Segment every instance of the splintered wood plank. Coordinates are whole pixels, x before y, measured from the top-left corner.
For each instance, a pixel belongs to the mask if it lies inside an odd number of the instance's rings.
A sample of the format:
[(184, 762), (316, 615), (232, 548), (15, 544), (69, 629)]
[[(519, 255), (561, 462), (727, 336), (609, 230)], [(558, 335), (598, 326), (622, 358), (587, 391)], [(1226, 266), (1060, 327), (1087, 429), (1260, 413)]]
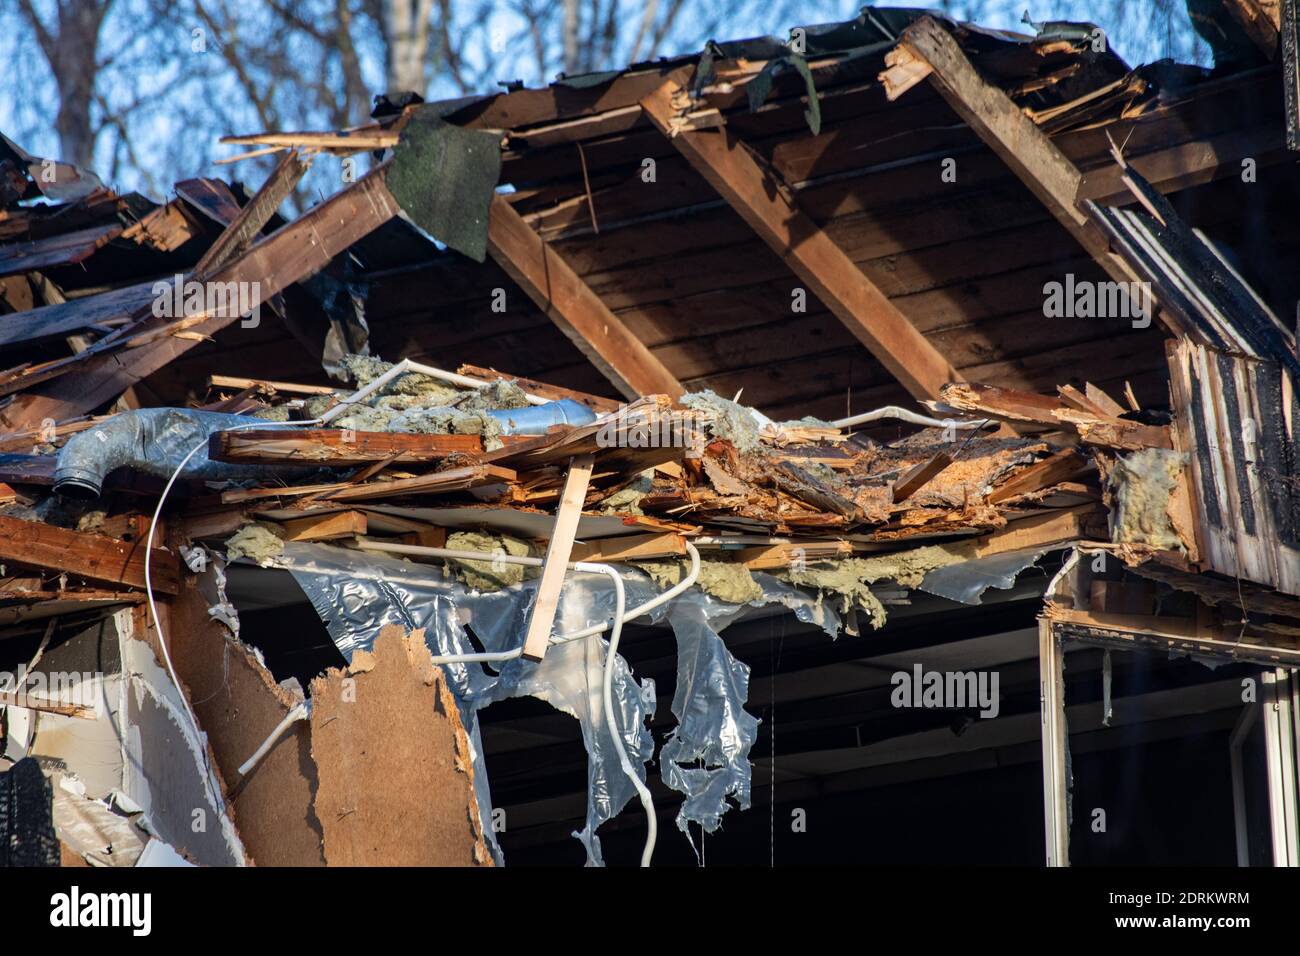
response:
[(326, 864), (333, 866), (492, 866), (475, 792), (471, 747), (443, 669), (434, 663), (421, 629), (408, 634), (392, 624), (382, 630), (370, 650), (356, 650), (348, 669), (331, 669), (312, 682), (311, 755), (317, 779), (314, 801)]
[(987, 497), (988, 503), (994, 504), (1016, 496), (1030, 493), (1054, 486), (1078, 474), (1087, 464), (1086, 460), (1073, 449), (1067, 449), (1026, 467), (998, 486)]
[(514, 210), (504, 196), (495, 195), (492, 202), (489, 219), (488, 249), (491, 255), (534, 302), (624, 395), (630, 398), (661, 393), (676, 399), (685, 391), (675, 377), (580, 278), (554, 248), (547, 244)]
[(383, 461), (402, 463), (419, 463), (437, 461), (456, 453), (475, 454), (482, 451), (482, 437), (475, 435), (447, 435), (368, 432), (337, 429), (252, 429), (214, 433), (209, 440), (209, 457), (219, 461), (241, 463), (282, 464), (292, 461), (305, 461), (327, 465), (360, 465)]
[[(45, 523), (0, 516), (0, 561), (64, 572), (96, 581), (144, 588), (145, 541), (126, 542), (103, 536), (59, 528)], [(179, 563), (172, 552), (155, 547), (151, 562), (151, 576), (154, 590), (175, 595), (179, 590)]]
[(791, 191), (776, 173), (727, 129), (678, 132), (673, 97), (681, 88), (681, 79), (670, 79), (641, 101), (648, 116), (707, 181), (851, 332), (915, 397), (922, 399), (937, 398), (942, 385), (962, 380), (960, 375), (913, 324), (797, 204)]
[(616, 562), (686, 555), (685, 540), (679, 533), (650, 534), (626, 535), (603, 539), (587, 543), (577, 543), (572, 547), (570, 561), (597, 562)]
[(417, 477), (384, 481), (373, 481), (360, 485), (343, 487), (339, 490), (327, 492), (323, 497), (335, 501), (368, 500), (414, 494), (438, 494), (464, 490), (490, 484), (512, 482), (517, 478), (514, 470), (497, 466), (480, 464)]
[(33, 241), (12, 243), (0, 248), (0, 276), (42, 270), (79, 263), (89, 257), (110, 240), (123, 232), (122, 226), (116, 223), (96, 226), (61, 235)]
[(194, 275), (205, 276), (225, 266), (246, 249), (256, 240), (264, 227), (304, 175), (310, 164), (299, 159), (296, 152), (290, 151), (284, 156), (258, 191), (234, 217), (228, 220), (226, 228), (204, 254), (194, 268)]
[(587, 454), (574, 458), (570, 463), (543, 565), (542, 573), (525, 635), (523, 657), (539, 662), (545, 655), (558, 606), (559, 596), (567, 573), (576, 534), (594, 463), (594, 455)]
[(223, 505), (268, 498), (316, 495), (334, 501), (380, 499), (415, 494), (431, 495), (456, 491), (502, 482), (513, 482), (517, 476), (514, 470), (494, 465), (479, 464), (415, 477), (353, 484), (349, 482), (233, 490), (223, 492), (221, 498)]
[(251, 388), (267, 391), (307, 395), (329, 395), (336, 391), (335, 387), (294, 383), (263, 379), (257, 379), (213, 374), (208, 379), (209, 388), (231, 388), (241, 390)]
[(911, 468), (894, 483), (891, 489), (891, 497), (894, 504), (905, 500), (934, 478), (952, 463), (952, 457), (944, 452), (940, 452)]

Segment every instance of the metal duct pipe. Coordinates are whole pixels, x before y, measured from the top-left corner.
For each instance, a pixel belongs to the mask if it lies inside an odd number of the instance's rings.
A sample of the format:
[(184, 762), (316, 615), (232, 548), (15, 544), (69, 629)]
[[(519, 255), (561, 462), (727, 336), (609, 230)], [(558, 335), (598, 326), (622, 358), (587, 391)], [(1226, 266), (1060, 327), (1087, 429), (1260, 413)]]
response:
[[(177, 408), (148, 408), (121, 413), (94, 427), (76, 434), (60, 450), (54, 475), (54, 491), (67, 497), (88, 500), (99, 497), (104, 479), (117, 468), (126, 467), (161, 477), (170, 477), (183, 459), (199, 443), (214, 432), (247, 427), (257, 421), (246, 416)], [(191, 458), (180, 477), (216, 481), (264, 477), (274, 475), (289, 477), (310, 473), (319, 469), (212, 462), (205, 450)], [(257, 426), (270, 428), (288, 424), (267, 421)]]
[(589, 407), (571, 399), (562, 399), (544, 404), (515, 409), (491, 410), (486, 413), (501, 424), (503, 435), (543, 435), (551, 427), (557, 425), (582, 426), (596, 421), (597, 416)]

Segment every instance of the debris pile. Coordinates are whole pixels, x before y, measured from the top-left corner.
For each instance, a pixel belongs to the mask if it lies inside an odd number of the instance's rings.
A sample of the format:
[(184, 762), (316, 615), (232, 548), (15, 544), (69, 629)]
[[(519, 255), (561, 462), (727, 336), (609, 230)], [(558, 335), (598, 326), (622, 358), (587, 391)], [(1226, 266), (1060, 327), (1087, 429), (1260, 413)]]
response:
[[(516, 90), (438, 115), (416, 102), (346, 134), (263, 134), (230, 141), (285, 153), (256, 194), (213, 179), (185, 180), (166, 204), (114, 192), (73, 169), (67, 190), (44, 189), (32, 158), (4, 139), (0, 159), (23, 185), (0, 211), (0, 678), (0, 862), (78, 865), (489, 865), (504, 862), (480, 712), (507, 698), (534, 697), (576, 720), (587, 756), (585, 824), (575, 833), (590, 863), (604, 862), (598, 830), (635, 798), (653, 818), (667, 788), (682, 832), (715, 830), (730, 809), (749, 807), (757, 717), (746, 711), (749, 675), (720, 632), (769, 606), (848, 641), (888, 641), (891, 617), (921, 593), (945, 599), (954, 619), (1049, 555), (1057, 563), (1043, 618), (1077, 636), (1163, 635), (1164, 620), (1133, 581), (1195, 605), (1180, 646), (1221, 654), (1224, 630), (1240, 627), (1234, 653), (1293, 664), (1300, 657), (1294, 433), (1293, 339), (1230, 268), (1214, 278), (1215, 295), (1185, 295), (1179, 217), (1135, 167), (1110, 160), (1094, 129), (1129, 123), (1150, 150), (1182, 106), (1111, 53), (1091, 55), (1086, 30), (1017, 37), (896, 10), (853, 21), (852, 42), (828, 30), (789, 76), (740, 47), (599, 80), (618, 94), (550, 116)], [(949, 298), (906, 285), (926, 280), (907, 257), (857, 265), (828, 236), (871, 250), (897, 240), (863, 220), (821, 229), (856, 192), (825, 197), (844, 169), (770, 170), (821, 139), (817, 89), (836, 90), (837, 110), (882, 110), (933, 73), (943, 97), (1009, 106), (997, 122), (952, 102), (971, 129), (936, 120), (917, 127), (989, 142), (970, 171), (1003, 188), (1004, 123), (1027, 124), (1026, 141), (1095, 160), (1075, 185), (1096, 213), (1032, 214), (1018, 244), (1066, 240), (1082, 269), (1144, 268), (1174, 339), (1167, 360), (1133, 345), (1135, 368), (1094, 383), (1079, 374), (1113, 335), (1051, 344), (1039, 369), (976, 341), (990, 305), (965, 289), (985, 280), (965, 253), (924, 267), (954, 270)], [(747, 315), (788, 291), (768, 284), (723, 316), (697, 303), (753, 255), (820, 290), (817, 316), (778, 318), (872, 362), (865, 412), (832, 421), (815, 378), (832, 360), (814, 351), (803, 384), (753, 408), (722, 370), (694, 376), (664, 323), (694, 303), (719, 355), (746, 338), (749, 373), (770, 391), (787, 379), (757, 371), (802, 344)], [(666, 219), (658, 201), (711, 211), (714, 187), (763, 240), (664, 281), (599, 257), (632, 256), (620, 230)], [(402, 318), (422, 296), (491, 295), (506, 281), (524, 307), (437, 351), (406, 347)], [(690, 185), (632, 203), (627, 182), (602, 167), (577, 191), (567, 152), (590, 135), (599, 164), (646, 143)], [(287, 223), (274, 214), (314, 156), (384, 151), (373, 172)], [(655, 739), (656, 683), (629, 664), (630, 625), (671, 630), (678, 664), (670, 728)], [(256, 286), (255, 295), (170, 314), (171, 274), (204, 288)], [(1160, 262), (1113, 253), (1093, 232), (1104, 226), (1117, 251), (1140, 235), (1171, 243)], [(718, 146), (780, 116), (782, 138), (754, 150)], [(1118, 558), (1091, 590), (1076, 566), (1081, 552)], [(952, 217), (936, 206), (936, 228), (958, 235), (997, 211)], [(633, 287), (680, 283), (692, 291), (638, 303)], [(555, 377), (537, 375), (532, 348), (555, 353)], [(519, 375), (476, 366), (488, 346)], [(1055, 267), (1026, 259), (1026, 287)], [(908, 234), (918, 217), (909, 208), (889, 228)], [(429, 201), (429, 163), (448, 178)], [(974, 356), (955, 368), (935, 345)], [(1040, 337), (1041, 312), (1014, 327)], [(850, 112), (852, 134), (880, 127)]]

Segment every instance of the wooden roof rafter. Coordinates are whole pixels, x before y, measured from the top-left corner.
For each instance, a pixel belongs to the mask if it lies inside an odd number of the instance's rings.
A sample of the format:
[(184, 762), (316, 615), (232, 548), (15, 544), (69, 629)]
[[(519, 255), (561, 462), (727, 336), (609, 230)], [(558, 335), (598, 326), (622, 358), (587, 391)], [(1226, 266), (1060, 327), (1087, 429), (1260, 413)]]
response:
[(488, 252), (514, 281), (620, 392), (630, 399), (653, 394), (663, 394), (675, 399), (686, 391), (673, 374), (604, 303), (553, 247), (544, 241), (513, 208), (504, 195), (495, 195), (489, 215)]
[(944, 384), (962, 381), (962, 377), (890, 300), (799, 206), (792, 192), (774, 170), (727, 129), (696, 130), (683, 127), (673, 100), (686, 84), (686, 72), (677, 72), (640, 102), (647, 116), (730, 206), (916, 399), (934, 399)]

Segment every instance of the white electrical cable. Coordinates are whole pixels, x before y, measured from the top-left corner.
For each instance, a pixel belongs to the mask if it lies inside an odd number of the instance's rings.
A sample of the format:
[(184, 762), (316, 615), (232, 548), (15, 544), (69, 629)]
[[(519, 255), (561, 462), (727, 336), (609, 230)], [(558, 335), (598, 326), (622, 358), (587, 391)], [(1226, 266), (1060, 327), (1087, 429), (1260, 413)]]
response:
[(602, 693), (605, 721), (619, 758), (622, 769), (636, 790), (647, 816), (647, 835), (641, 858), (641, 867), (649, 867), (657, 839), (657, 817), (652, 797), (647, 786), (636, 772), (627, 754), (621, 734), (618, 730), (614, 712), (612, 686), (613, 674), (624, 621), (625, 591), (624, 582), (615, 568), (607, 565), (593, 565), (610, 577), (614, 585), (616, 600), (616, 609), (603, 670)]
[[(177, 479), (185, 467), (196, 454), (208, 446), (209, 442), (207, 438), (198, 444), (181, 460), (164, 487), (153, 515), (146, 541), (144, 565), (144, 580), (148, 606), (158, 638), (159, 645), (167, 671), (179, 691), (182, 687), (172, 662), (167, 641), (156, 606), (151, 575), (151, 559), (155, 534), (164, 507), (169, 494)], [(182, 690), (180, 694), (181, 700), (197, 739), (202, 740), (203, 734), (186, 693)], [(240, 425), (228, 430), (238, 430), (248, 428), (267, 427), (268, 423), (262, 419), (245, 425)], [(320, 419), (291, 423), (297, 426), (320, 424)]]
[(982, 427), (983, 421), (966, 421), (951, 419), (939, 419), (917, 413), (901, 407), (891, 405), (830, 422), (832, 427), (843, 429), (852, 427), (885, 418), (895, 418), (915, 424), (939, 427), (951, 427), (957, 429), (970, 429)]

